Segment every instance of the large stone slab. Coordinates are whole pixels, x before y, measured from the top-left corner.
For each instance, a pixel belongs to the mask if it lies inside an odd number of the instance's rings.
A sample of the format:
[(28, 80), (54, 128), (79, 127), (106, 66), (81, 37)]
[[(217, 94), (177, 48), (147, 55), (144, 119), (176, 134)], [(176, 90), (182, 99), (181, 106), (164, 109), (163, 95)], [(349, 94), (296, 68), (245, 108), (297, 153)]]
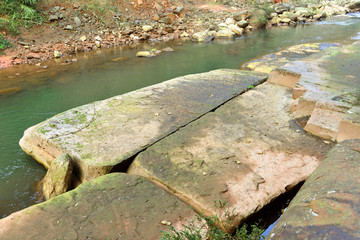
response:
[(242, 68), (251, 70), (259, 72), (268, 73), (268, 74), (273, 70), (293, 61), (300, 60), (313, 54), (321, 51), (329, 47), (335, 46), (337, 44), (329, 43), (307, 43), (305, 44), (300, 44), (289, 47), (281, 51), (274, 53), (268, 54), (260, 58), (253, 60), (242, 65)]
[[(340, 48), (329, 48), (318, 54), (313, 55), (303, 60), (290, 63), (271, 72), (270, 76), (268, 81), (284, 86), (289, 87), (293, 89), (293, 101), (291, 109), (297, 117), (310, 116), (309, 122), (305, 129), (311, 133), (326, 139), (334, 140), (340, 141), (353, 138), (360, 138), (360, 134), (353, 134), (360, 132), (360, 125), (358, 121), (353, 119), (360, 118), (359, 112), (351, 109), (359, 104), (360, 94), (360, 42), (353, 43), (355, 44)], [(351, 114), (350, 120), (347, 116)], [(356, 113), (355, 118), (353, 113)]]
[(360, 239), (360, 160), (360, 140), (347, 140), (335, 146), (327, 155), (320, 165), (308, 179), (297, 194), (270, 233), (267, 239), (285, 240), (290, 239), (307, 239), (318, 240), (326, 239), (330, 240), (341, 239), (347, 240)]
[(69, 239), (130, 239), (158, 239), (162, 235), (161, 231), (169, 231), (168, 223), (178, 229), (194, 216), (194, 212), (187, 206), (175, 197), (141, 177), (133, 176), (121, 173), (112, 173), (84, 183), (74, 190), (42, 203), (12, 214), (5, 218), (0, 220), (0, 239), (4, 240), (23, 239)]
[(256, 85), (266, 80), (267, 74), (254, 73), (238, 70), (217, 70), (212, 72), (184, 76), (139, 90), (72, 109), (57, 115), (41, 123), (26, 130), (20, 144), (23, 150), (47, 167), (54, 158), (64, 153), (70, 154), (74, 162), (74, 170), (82, 181), (92, 179), (107, 173), (116, 165), (122, 163), (150, 145), (204, 114), (212, 110), (232, 98), (244, 92), (252, 85)]
[(324, 155), (330, 147), (322, 141), (303, 132), (291, 123), (292, 115), (288, 113), (289, 105), (292, 96), (290, 89), (269, 83), (265, 83), (237, 97), (220, 107), (214, 112), (209, 113), (160, 141), (139, 154), (129, 168), (128, 173), (144, 176), (168, 190), (190, 205), (198, 212), (203, 213), (208, 216), (218, 216), (226, 230), (231, 231), (242, 222), (251, 214), (257, 211), (272, 200), (307, 178), (318, 165)]

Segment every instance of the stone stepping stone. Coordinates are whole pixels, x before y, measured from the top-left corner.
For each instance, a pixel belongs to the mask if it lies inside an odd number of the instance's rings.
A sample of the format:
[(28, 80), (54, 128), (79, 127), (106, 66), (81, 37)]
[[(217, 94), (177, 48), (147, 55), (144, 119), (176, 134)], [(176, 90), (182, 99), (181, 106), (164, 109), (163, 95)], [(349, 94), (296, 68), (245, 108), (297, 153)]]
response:
[(186, 220), (194, 217), (195, 213), (186, 205), (175, 197), (141, 177), (128, 175), (123, 173), (112, 173), (84, 183), (74, 190), (66, 193), (40, 204), (35, 205), (21, 211), (14, 213), (7, 217), (0, 220), (0, 239), (45, 239), (105, 239), (158, 239), (162, 235), (161, 231), (170, 232), (169, 224), (176, 228), (181, 228), (182, 224), (186, 224)]
[(359, 105), (360, 97), (360, 42), (355, 43), (341, 48), (330, 48), (317, 54), (311, 56), (303, 60), (290, 63), (271, 72), (270, 76), (268, 81), (284, 86), (289, 87), (293, 89), (293, 99), (291, 109), (297, 117), (310, 116), (309, 120), (304, 130), (322, 138), (340, 142), (347, 139), (360, 138), (360, 116), (359, 112), (355, 107)]
[(360, 202), (360, 140), (347, 140), (335, 146), (327, 155), (320, 165), (306, 181), (270, 233), (266, 239), (286, 240), (289, 239), (311, 239), (315, 240), (330, 239), (360, 239), (360, 212), (359, 208)]
[(232, 98), (246, 91), (250, 87), (260, 84), (266, 80), (267, 75), (262, 73), (255, 73), (238, 70), (228, 70), (224, 69), (204, 73), (184, 76), (122, 95), (78, 107), (59, 114), (41, 123), (26, 130), (23, 137), (20, 141), (20, 145), (24, 151), (48, 168), (52, 160), (58, 156), (65, 153), (69, 154), (74, 162), (74, 169), (81, 181), (89, 180), (108, 173), (115, 165), (122, 164), (139, 152), (159, 140), (206, 113), (216, 108)]
[(242, 65), (242, 68), (251, 70), (259, 72), (268, 73), (268, 74), (273, 70), (293, 61), (300, 60), (313, 54), (321, 51), (329, 47), (336, 46), (336, 44), (330, 43), (307, 43), (305, 44), (300, 44), (289, 47), (284, 50), (274, 53), (266, 55), (258, 59), (253, 60)]
[(128, 173), (143, 176), (158, 184), (190, 205), (198, 212), (208, 216), (217, 216), (222, 223), (221, 227), (229, 231), (233, 230), (249, 216), (280, 195), (306, 179), (315, 169), (330, 147), (322, 141), (303, 132), (291, 123), (292, 115), (288, 113), (291, 91), (284, 87), (269, 83), (265, 83), (233, 99), (214, 111), (189, 124), (175, 133), (156, 143), (138, 155), (130, 167)]

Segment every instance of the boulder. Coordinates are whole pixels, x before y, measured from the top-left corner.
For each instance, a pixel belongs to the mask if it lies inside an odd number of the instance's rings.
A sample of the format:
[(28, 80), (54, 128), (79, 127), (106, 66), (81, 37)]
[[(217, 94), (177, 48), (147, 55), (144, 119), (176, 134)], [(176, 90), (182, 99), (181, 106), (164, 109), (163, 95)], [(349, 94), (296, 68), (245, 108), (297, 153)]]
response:
[[(235, 33), (235, 32), (230, 29), (223, 29), (215, 33), (215, 38), (218, 39), (230, 39), (234, 38), (236, 34)], [(242, 32), (241, 30), (240, 32)]]
[(235, 25), (230, 25), (228, 26), (230, 30), (234, 33), (236, 34), (234, 35), (241, 36), (243, 33), (244, 29), (239, 27)]
[(233, 14), (233, 19), (236, 21), (246, 20), (250, 15), (250, 12), (248, 10), (239, 12)]
[(71, 185), (71, 179), (73, 167), (72, 165), (72, 161), (71, 157), (67, 154), (63, 154), (53, 160), (42, 182), (41, 187), (41, 192), (44, 200), (48, 200), (59, 195), (64, 193), (68, 190)]
[(153, 57), (153, 53), (152, 55), (151, 51), (140, 51), (136, 53), (136, 57), (143, 57), (148, 58)]
[(143, 25), (142, 28), (144, 32), (148, 32), (152, 30), (154, 28), (152, 26), (148, 25)]
[(250, 25), (254, 27), (255, 28), (259, 28), (264, 27), (267, 22), (267, 13), (262, 9), (258, 9), (251, 13), (251, 15), (249, 21)]
[(153, 181), (174, 194), (194, 208), (196, 212), (202, 212), (208, 216), (217, 216), (225, 229), (229, 231), (233, 230), (249, 216), (256, 212), (273, 199), (292, 188), (300, 182), (305, 180), (318, 165), (330, 147), (322, 141), (295, 129), (290, 126), (292, 115), (287, 111), (293, 95), (287, 88), (269, 83), (264, 83), (227, 102), (213, 112), (207, 114), (151, 146), (137, 156), (129, 168), (128, 173), (143, 176)]
[(112, 173), (81, 185), (76, 189), (44, 202), (12, 214), (0, 220), (0, 239), (4, 240), (21, 239), (33, 239), (44, 240), (61, 238), (70, 240), (85, 239), (123, 239), (127, 240), (138, 239), (159, 239), (162, 235), (162, 231), (167, 232), (171, 230), (168, 224), (177, 229), (181, 229), (182, 225), (193, 219), (196, 214), (186, 205), (175, 197), (143, 178), (122, 173)]
[(191, 40), (197, 42), (208, 42), (213, 40), (215, 36), (215, 32), (213, 31), (201, 31), (203, 32), (198, 32), (194, 34), (191, 36)]
[(330, 239), (360, 239), (360, 212), (359, 208), (360, 202), (360, 140), (348, 140), (336, 145), (327, 155), (316, 170), (311, 175), (306, 181), (288, 207), (269, 234), (266, 240), (309, 239), (315, 240)]
[(74, 171), (82, 182), (107, 174), (114, 166), (126, 164), (129, 159), (149, 146), (232, 98), (245, 91), (249, 85), (256, 85), (266, 80), (267, 74), (236, 70), (218, 70), (206, 73), (190, 75), (177, 78), (122, 95), (74, 108), (59, 114), (25, 131), (24, 135), (20, 142), (22, 149), (48, 168), (55, 157), (67, 152), (72, 157), (74, 165)]

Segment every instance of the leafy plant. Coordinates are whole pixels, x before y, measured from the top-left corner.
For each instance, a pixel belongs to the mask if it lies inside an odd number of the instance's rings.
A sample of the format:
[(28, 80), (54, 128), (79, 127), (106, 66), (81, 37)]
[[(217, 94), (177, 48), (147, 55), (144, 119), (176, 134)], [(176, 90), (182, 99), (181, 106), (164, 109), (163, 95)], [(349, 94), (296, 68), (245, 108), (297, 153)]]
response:
[(3, 50), (8, 48), (12, 46), (10, 42), (5, 38), (3, 34), (0, 34), (0, 52)]
[(265, 231), (256, 224), (250, 225), (244, 224), (236, 230), (234, 234), (230, 234), (224, 231), (218, 227), (219, 220), (217, 216), (208, 217), (202, 215), (196, 214), (196, 217), (183, 226), (182, 230), (177, 230), (171, 225), (170, 228), (171, 232), (162, 232), (161, 240), (200, 240), (204, 239), (215, 240), (260, 240), (265, 238), (261, 234)]
[(21, 27), (25, 27), (28, 28), (35, 24), (41, 24), (43, 20), (42, 16), (39, 13), (36, 9), (36, 6), (39, 0), (1, 0), (0, 9), (0, 31), (4, 31), (9, 32), (16, 35), (20, 32)]

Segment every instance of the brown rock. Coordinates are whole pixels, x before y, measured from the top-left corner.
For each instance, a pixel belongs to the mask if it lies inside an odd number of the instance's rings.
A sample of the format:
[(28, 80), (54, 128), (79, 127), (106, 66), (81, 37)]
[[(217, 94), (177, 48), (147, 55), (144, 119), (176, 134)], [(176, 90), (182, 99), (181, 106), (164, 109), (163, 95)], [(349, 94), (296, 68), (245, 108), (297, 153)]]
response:
[(32, 53), (28, 53), (27, 56), (28, 59), (40, 59), (41, 58), (40, 54), (31, 52)]
[(304, 239), (318, 240), (329, 239), (360, 239), (360, 213), (359, 209), (360, 203), (360, 140), (349, 140), (341, 143), (332, 148), (316, 170), (307, 180), (274, 227), (266, 239), (273, 240)]
[(327, 144), (306, 134), (300, 133), (289, 127), (289, 122), (293, 116), (287, 112), (288, 103), (293, 99), (291, 93), (287, 88), (269, 83), (265, 83), (229, 101), (211, 113), (207, 114), (153, 145), (138, 155), (130, 167), (128, 173), (147, 177), (171, 192), (190, 205), (198, 212), (202, 212), (208, 216), (217, 215), (222, 223), (221, 227), (231, 231), (246, 219), (250, 215), (259, 210), (273, 199), (307, 178), (317, 166), (329, 148)]
[[(195, 214), (189, 207), (175, 197), (143, 178), (122, 173), (112, 173), (81, 185), (75, 189), (43, 203), (32, 206), (0, 220), (0, 239), (4, 240), (23, 239), (35, 239), (39, 240), (58, 239), (76, 240), (81, 239), (122, 239), (126, 240), (141, 239), (159, 239), (162, 235), (162, 231), (170, 231), (168, 224), (172, 225), (175, 229), (180, 229), (182, 225), (193, 218)], [(161, 224), (165, 219), (166, 225)]]
[(45, 200), (49, 200), (50, 199), (66, 192), (71, 184), (72, 169), (73, 169), (72, 165), (72, 161), (71, 157), (67, 154), (63, 154), (53, 160), (43, 180), (41, 188), (42, 195)]

